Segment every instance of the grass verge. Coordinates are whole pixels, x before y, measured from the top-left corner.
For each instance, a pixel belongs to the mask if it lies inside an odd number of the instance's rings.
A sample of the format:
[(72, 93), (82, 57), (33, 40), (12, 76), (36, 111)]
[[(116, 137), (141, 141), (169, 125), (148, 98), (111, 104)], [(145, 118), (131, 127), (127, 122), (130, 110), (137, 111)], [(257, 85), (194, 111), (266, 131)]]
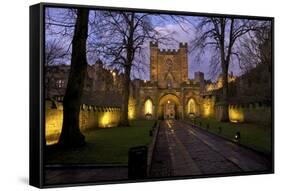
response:
[(150, 142), (152, 137), (149, 136), (149, 131), (152, 127), (155, 121), (151, 120), (137, 120), (135, 121), (131, 121), (131, 127), (119, 127), (103, 129), (98, 129), (86, 132), (85, 135), (86, 141), (86, 145), (79, 148), (63, 150), (53, 147), (52, 149), (47, 147), (46, 152), (46, 163), (49, 164), (128, 164), (128, 152), (129, 148), (137, 146), (146, 145), (148, 146)]
[(234, 135), (235, 137), (236, 132), (240, 132), (241, 135), (240, 140), (240, 144), (241, 144), (248, 147), (263, 153), (267, 155), (271, 155), (271, 125), (269, 124), (265, 124), (243, 123), (236, 123), (224, 122), (220, 122), (213, 118), (197, 118), (194, 120), (189, 120), (189, 122), (196, 123), (194, 124), (212, 133), (216, 134), (225, 138), (229, 140), (234, 140)]

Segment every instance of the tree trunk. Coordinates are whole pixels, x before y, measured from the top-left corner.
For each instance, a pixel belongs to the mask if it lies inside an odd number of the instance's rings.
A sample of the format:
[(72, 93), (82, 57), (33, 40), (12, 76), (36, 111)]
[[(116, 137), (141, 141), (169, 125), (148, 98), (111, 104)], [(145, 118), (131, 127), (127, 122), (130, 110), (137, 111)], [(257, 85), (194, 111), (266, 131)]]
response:
[(128, 113), (129, 96), (130, 94), (130, 66), (126, 66), (128, 67), (125, 67), (124, 80), (123, 85), (122, 108), (120, 124), (120, 126), (129, 126)]
[(72, 44), (71, 66), (66, 90), (63, 102), (63, 123), (62, 130), (59, 141), (59, 145), (65, 147), (74, 147), (84, 145), (85, 141), (84, 135), (80, 132), (79, 123), (79, 118), (81, 99), (83, 91), (84, 84), (84, 80), (86, 75), (87, 69), (86, 46), (87, 37), (88, 33), (88, 23), (89, 11), (86, 9), (78, 9), (76, 22)]
[(221, 116), (220, 121), (224, 122), (228, 122), (229, 121), (229, 117), (228, 102), (228, 69), (227, 65), (224, 60), (224, 67), (222, 67), (222, 71), (223, 85), (222, 89), (223, 93), (222, 98), (222, 112)]
[(128, 21), (129, 28), (129, 32), (128, 39), (126, 47), (126, 62), (124, 66), (124, 71), (125, 69), (124, 76), (123, 93), (122, 110), (120, 124), (120, 126), (129, 126), (128, 113), (128, 108), (130, 92), (130, 78), (131, 68), (134, 56), (134, 50), (135, 52), (134, 45), (134, 40), (133, 42), (134, 36), (134, 14), (133, 12), (130, 16), (126, 16), (126, 20)]
[(223, 87), (222, 88), (223, 93), (222, 98), (222, 112), (219, 120), (223, 122), (227, 122), (229, 121), (228, 102), (228, 74), (229, 58), (230, 54), (229, 50), (227, 55), (227, 59), (225, 59), (225, 30), (226, 24), (224, 19), (222, 17), (220, 20), (221, 33), (220, 40), (220, 48), (221, 60), (222, 78), (222, 83)]

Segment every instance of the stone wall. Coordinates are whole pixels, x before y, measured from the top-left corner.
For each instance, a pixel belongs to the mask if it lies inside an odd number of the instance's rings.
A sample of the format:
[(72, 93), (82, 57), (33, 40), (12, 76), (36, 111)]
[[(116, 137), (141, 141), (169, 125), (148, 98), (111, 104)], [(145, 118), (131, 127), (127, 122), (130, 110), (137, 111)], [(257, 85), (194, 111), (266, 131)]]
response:
[(201, 110), (201, 116), (204, 117), (215, 117), (215, 97), (213, 96), (206, 96), (202, 99)]
[(229, 116), (231, 121), (234, 122), (252, 122), (264, 124), (269, 124), (271, 121), (271, 107), (267, 105), (259, 103), (251, 103), (253, 104), (241, 105), (230, 105), (229, 108)]
[[(121, 110), (117, 107), (99, 107), (91, 105), (87, 105), (83, 104), (80, 111), (80, 128), (83, 133), (88, 130), (92, 130), (96, 128), (105, 128), (116, 127), (119, 123)], [(45, 117), (45, 133), (46, 141), (47, 145), (57, 143), (61, 132), (62, 127), (63, 115), (63, 108), (62, 103), (49, 101), (46, 101), (45, 110), (46, 110)]]
[[(235, 122), (253, 122), (263, 124), (270, 124), (271, 122), (271, 106), (265, 105), (267, 104), (257, 103), (250, 103), (252, 104), (229, 105), (229, 115), (230, 121)], [(216, 116), (218, 120), (222, 112), (222, 110), (220, 106), (215, 106)]]
[(136, 119), (137, 115), (137, 100), (132, 96), (129, 97), (128, 110), (128, 116), (129, 120), (131, 120)]

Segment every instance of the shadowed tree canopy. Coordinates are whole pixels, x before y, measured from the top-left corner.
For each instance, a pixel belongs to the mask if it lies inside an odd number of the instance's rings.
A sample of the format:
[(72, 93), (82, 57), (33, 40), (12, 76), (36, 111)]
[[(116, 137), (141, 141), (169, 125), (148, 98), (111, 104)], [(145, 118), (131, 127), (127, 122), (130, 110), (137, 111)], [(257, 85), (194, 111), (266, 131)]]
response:
[(54, 65), (56, 64), (60, 64), (63, 60), (65, 58), (69, 55), (68, 53), (60, 43), (58, 40), (54, 39), (50, 40), (48, 40), (45, 45), (45, 60), (46, 66)]
[(256, 67), (260, 64), (265, 64), (269, 66), (267, 67), (271, 67), (272, 60), (272, 56), (271, 47), (272, 46), (271, 41), (272, 41), (271, 36), (272, 31), (271, 30), (271, 22), (265, 21), (261, 23), (259, 28), (258, 28), (254, 31), (249, 33), (242, 38), (240, 40), (239, 58), (239, 62), (241, 70), (245, 73), (249, 72), (252, 69)]

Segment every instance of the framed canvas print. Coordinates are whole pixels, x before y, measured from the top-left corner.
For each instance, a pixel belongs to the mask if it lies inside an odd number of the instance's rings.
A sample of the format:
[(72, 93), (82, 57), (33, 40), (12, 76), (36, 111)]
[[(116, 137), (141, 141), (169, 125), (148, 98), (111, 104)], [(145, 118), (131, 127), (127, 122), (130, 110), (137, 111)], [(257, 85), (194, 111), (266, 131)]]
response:
[(269, 17), (231, 15), (140, 9), (40, 3), (30, 7), (30, 184), (40, 188), (64, 186), (168, 180), (192, 178), (263, 174), (274, 172), (274, 83), (273, 79), (274, 69), (274, 19)]

